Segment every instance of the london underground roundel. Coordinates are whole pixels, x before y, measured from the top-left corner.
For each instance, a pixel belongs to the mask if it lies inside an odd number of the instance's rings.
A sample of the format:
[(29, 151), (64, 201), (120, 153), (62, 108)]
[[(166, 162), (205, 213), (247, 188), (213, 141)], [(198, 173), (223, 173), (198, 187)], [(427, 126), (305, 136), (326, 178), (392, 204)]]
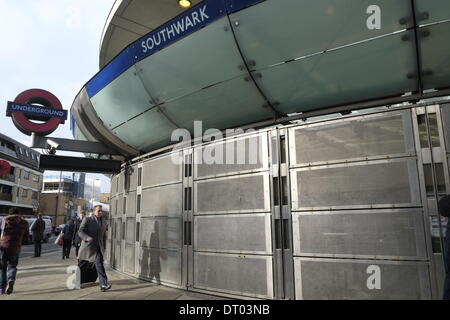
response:
[[(23, 133), (29, 135), (33, 133), (42, 136), (47, 135), (55, 131), (60, 124), (64, 123), (67, 118), (67, 111), (63, 109), (62, 104), (56, 96), (46, 90), (38, 89), (31, 89), (23, 92), (18, 95), (13, 102), (9, 101), (6, 115), (12, 117), (14, 125)], [(31, 121), (33, 120), (40, 121), (40, 123)]]

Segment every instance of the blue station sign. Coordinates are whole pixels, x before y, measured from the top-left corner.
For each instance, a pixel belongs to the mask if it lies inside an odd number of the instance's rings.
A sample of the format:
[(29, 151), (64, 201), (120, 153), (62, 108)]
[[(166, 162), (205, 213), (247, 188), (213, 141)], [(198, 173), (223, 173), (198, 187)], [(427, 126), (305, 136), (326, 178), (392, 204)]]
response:
[(91, 98), (121, 74), (138, 62), (148, 57), (179, 40), (193, 33), (227, 15), (236, 11), (263, 1), (264, 0), (203, 0), (203, 1), (157, 28), (133, 43), (126, 48), (111, 61), (87, 83), (86, 88), (89, 97)]

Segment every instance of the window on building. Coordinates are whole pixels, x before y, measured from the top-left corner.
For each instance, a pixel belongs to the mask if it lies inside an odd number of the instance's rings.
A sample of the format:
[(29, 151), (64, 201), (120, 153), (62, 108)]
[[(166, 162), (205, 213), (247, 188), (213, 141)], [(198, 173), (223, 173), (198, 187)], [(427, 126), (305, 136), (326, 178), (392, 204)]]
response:
[(28, 190), (24, 189), (23, 188), (22, 196), (23, 198), (27, 198), (28, 196)]
[(0, 193), (5, 194), (11, 194), (12, 192), (12, 187), (10, 186), (4, 185), (0, 185)]
[(44, 191), (51, 191), (58, 190), (59, 188), (59, 184), (57, 183), (45, 183), (44, 187)]
[(9, 142), (8, 141), (6, 146), (8, 146), (6, 147), (13, 151), (15, 151), (15, 147), (13, 143)]
[(29, 157), (29, 154), (27, 149), (25, 149), (25, 153), (26, 157)]
[(34, 191), (32, 193), (32, 197), (31, 198), (35, 200), (39, 199), (38, 198), (38, 192)]
[(23, 170), (23, 179), (28, 180), (29, 180), (30, 176), (30, 172), (29, 172), (25, 170)]
[(32, 174), (32, 180), (35, 182), (39, 182), (39, 176), (34, 174)]
[(19, 154), (22, 155), (23, 155), (23, 151), (21, 147), (17, 148), (19, 149)]

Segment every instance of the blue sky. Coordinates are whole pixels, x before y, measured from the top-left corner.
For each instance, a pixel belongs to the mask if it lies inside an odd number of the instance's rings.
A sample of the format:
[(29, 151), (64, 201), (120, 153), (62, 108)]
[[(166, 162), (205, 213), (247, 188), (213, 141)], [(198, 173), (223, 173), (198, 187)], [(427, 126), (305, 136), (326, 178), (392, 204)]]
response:
[[(8, 100), (12, 101), (22, 91), (32, 88), (40, 88), (50, 91), (59, 98), (65, 109), (70, 109), (75, 96), (87, 81), (98, 71), (100, 39), (105, 22), (115, 0), (0, 0), (0, 132), (26, 145), (30, 145), (30, 138), (16, 129), (10, 118), (5, 118), (6, 106)], [(66, 138), (73, 138), (70, 131), (70, 121), (66, 121), (65, 125), (61, 125), (51, 136)], [(109, 192), (109, 179), (102, 175), (88, 175), (88, 178), (102, 179), (102, 192)], [(59, 152), (57, 154), (80, 156), (80, 154)], [(56, 174), (50, 171), (45, 174)]]

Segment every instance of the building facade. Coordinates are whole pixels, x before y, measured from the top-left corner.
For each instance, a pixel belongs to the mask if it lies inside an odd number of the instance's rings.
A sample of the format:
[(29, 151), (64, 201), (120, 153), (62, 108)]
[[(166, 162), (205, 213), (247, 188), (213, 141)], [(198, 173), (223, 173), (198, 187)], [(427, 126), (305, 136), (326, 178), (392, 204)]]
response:
[(50, 216), (52, 219), (54, 226), (66, 223), (70, 218), (74, 218), (80, 210), (86, 210), (88, 202), (78, 193), (79, 187), (79, 182), (75, 181), (71, 178), (67, 177), (49, 177), (44, 178), (42, 194), (40, 200), (40, 210), (43, 215)]
[(39, 153), (12, 139), (0, 133), (0, 160), (5, 160), (10, 164), (11, 168), (10, 172), (4, 176), (0, 176), (0, 214), (7, 214), (10, 207), (17, 207), (21, 214), (34, 214), (39, 212), (39, 206), (40, 194), (42, 189), (43, 171), (38, 169)]
[[(100, 56), (100, 71), (89, 80), (75, 98), (71, 110), (71, 126), (75, 139), (104, 142), (124, 158), (123, 171), (112, 178), (108, 254), (113, 267), (126, 274), (184, 289), (227, 296), (272, 299), (440, 299), (444, 273), (443, 243), (446, 220), (437, 213), (436, 202), (450, 191), (449, 161), (450, 157), (450, 70), (449, 66), (450, 2), (422, 0), (375, 1), (279, 0), (197, 0), (186, 11), (167, 1), (126, 0), (116, 1), (104, 28)], [(178, 138), (187, 136), (199, 139), (180, 145)], [(227, 128), (243, 129), (223, 139)]]
[[(158, 154), (139, 157), (124, 165), (121, 173), (112, 178), (109, 255), (112, 266), (118, 270), (136, 277), (184, 289), (227, 296), (272, 299), (441, 299), (444, 279), (443, 243), (447, 219), (440, 216), (436, 208), (437, 200), (450, 192), (450, 103), (390, 108), (347, 116), (335, 115), (326, 120), (311, 119), (306, 122), (262, 130)], [(231, 156), (241, 157), (241, 161), (223, 164), (222, 160)], [(210, 156), (217, 154), (212, 163)]]

